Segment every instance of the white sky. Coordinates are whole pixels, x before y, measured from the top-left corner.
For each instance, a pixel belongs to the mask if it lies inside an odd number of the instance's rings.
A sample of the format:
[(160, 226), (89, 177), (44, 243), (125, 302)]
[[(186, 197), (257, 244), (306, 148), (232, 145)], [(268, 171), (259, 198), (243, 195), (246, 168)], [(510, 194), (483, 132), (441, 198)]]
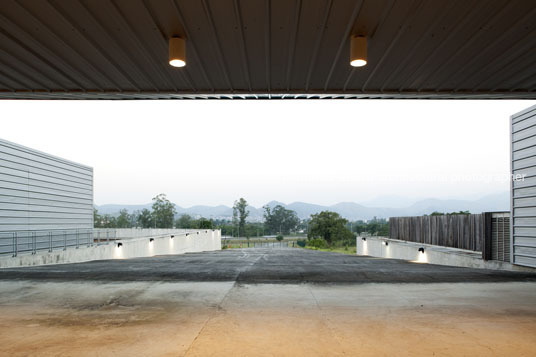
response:
[(448, 101), (324, 100), (246, 101), (240, 100), (200, 101), (0, 101), (0, 137), (33, 148), (94, 167), (96, 204), (114, 203), (129, 204), (148, 203), (157, 193), (166, 193), (171, 200), (181, 206), (231, 204), (236, 198), (243, 197), (251, 204), (258, 207), (273, 199), (287, 203), (299, 201), (321, 204), (332, 204), (343, 201), (363, 202), (379, 196), (393, 195), (414, 198), (475, 198), (508, 190), (509, 182), (501, 176), (509, 173), (509, 116), (536, 103), (536, 101)]

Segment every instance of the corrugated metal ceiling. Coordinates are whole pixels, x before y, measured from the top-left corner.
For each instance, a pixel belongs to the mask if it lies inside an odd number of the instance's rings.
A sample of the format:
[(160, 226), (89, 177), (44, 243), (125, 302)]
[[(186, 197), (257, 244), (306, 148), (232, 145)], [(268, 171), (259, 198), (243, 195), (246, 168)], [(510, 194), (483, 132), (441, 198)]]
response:
[[(0, 98), (112, 99), (229, 98), (536, 98), (536, 2), (532, 0), (399, 0), (187, 0), (1, 0), (0, 8)], [(350, 34), (363, 34), (369, 38), (369, 65), (355, 69), (349, 66), (349, 38)], [(187, 67), (180, 69), (170, 67), (167, 62), (169, 37), (175, 35), (187, 37)]]

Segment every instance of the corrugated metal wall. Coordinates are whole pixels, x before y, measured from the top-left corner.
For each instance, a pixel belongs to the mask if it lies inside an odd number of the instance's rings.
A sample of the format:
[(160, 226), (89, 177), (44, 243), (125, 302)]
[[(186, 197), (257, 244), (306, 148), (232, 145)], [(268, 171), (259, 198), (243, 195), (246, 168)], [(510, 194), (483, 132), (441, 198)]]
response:
[(93, 169), (73, 162), (56, 157), (0, 139), (0, 232), (8, 231), (86, 229), (93, 227)]
[(511, 262), (515, 264), (536, 267), (536, 106), (533, 106), (511, 117), (511, 171), (513, 176), (511, 183), (511, 252)]

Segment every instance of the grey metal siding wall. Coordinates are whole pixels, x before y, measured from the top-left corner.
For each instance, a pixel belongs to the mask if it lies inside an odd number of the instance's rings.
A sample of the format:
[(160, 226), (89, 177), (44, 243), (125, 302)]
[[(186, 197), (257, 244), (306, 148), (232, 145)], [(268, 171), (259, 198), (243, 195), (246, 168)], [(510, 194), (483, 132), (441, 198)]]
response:
[(93, 169), (88, 167), (53, 156), (0, 139), (0, 231), (27, 231), (46, 230), (85, 229), (93, 227)]
[(525, 175), (523, 180), (511, 180), (511, 251), (511, 263), (527, 266), (536, 267), (536, 106), (533, 106), (511, 117), (511, 175)]

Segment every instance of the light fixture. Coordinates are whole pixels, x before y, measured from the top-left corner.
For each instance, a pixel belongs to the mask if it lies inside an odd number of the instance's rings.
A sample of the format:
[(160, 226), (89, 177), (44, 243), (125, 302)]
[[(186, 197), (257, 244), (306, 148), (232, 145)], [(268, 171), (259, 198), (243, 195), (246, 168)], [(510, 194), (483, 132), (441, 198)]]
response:
[(367, 65), (367, 38), (363, 36), (351, 36), (350, 55), (350, 65), (354, 67), (361, 67)]
[(120, 246), (121, 248), (123, 244), (120, 242), (118, 243), (117, 244), (118, 249)]
[(170, 238), (173, 239), (174, 237), (174, 235), (171, 235)]
[(364, 237), (363, 236), (362, 241), (366, 241), (366, 238)]
[(184, 67), (186, 64), (186, 50), (185, 39), (178, 37), (171, 37), (169, 41), (169, 65), (176, 67)]
[(417, 250), (420, 252), (424, 254), (424, 247), (421, 247)]
[(382, 241), (383, 245), (388, 246), (388, 242), (384, 241), (383, 242)]
[(153, 242), (154, 240), (154, 238), (150, 238), (150, 242)]

